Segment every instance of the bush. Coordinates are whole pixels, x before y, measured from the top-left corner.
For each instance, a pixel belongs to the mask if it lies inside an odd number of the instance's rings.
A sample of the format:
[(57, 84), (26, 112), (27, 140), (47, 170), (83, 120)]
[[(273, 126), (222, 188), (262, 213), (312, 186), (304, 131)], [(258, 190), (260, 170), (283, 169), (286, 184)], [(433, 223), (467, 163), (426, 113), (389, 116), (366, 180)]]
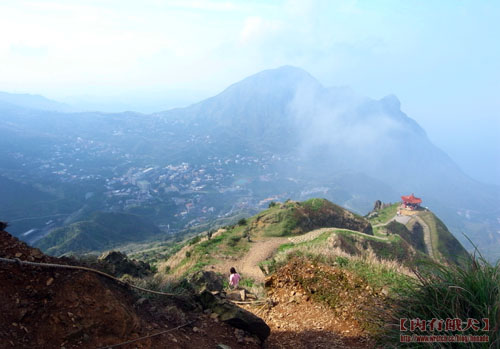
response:
[(335, 261), (340, 267), (344, 267), (348, 265), (349, 261), (350, 260), (346, 257), (339, 256), (337, 257), (336, 257)]
[(190, 240), (189, 241), (189, 245), (193, 245), (197, 243), (201, 240), (201, 237), (198, 235), (196, 236)]
[(191, 251), (186, 251), (185, 256), (187, 257), (185, 258), (190, 258), (191, 256)]
[(277, 206), (277, 203), (273, 201), (271, 201), (268, 206), (270, 208)]
[(243, 226), (247, 224), (247, 222), (246, 218), (241, 218), (238, 222), (237, 224), (241, 226)]
[(241, 240), (242, 236), (238, 235), (234, 235), (236, 236), (232, 236), (227, 242), (228, 246), (232, 247), (236, 246), (237, 243)]

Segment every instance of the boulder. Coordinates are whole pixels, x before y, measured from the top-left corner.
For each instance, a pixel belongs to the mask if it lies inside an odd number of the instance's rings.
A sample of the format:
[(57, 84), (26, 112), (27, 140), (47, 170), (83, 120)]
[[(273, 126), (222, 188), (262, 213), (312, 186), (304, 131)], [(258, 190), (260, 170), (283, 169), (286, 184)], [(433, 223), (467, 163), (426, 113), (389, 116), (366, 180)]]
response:
[(258, 337), (262, 342), (270, 335), (270, 328), (263, 320), (252, 313), (241, 308), (236, 305), (218, 298), (206, 289), (199, 294), (199, 299), (204, 309), (210, 309), (213, 313), (218, 315), (218, 319), (236, 328), (238, 328)]
[(212, 271), (198, 271), (189, 277), (188, 282), (193, 286), (196, 291), (201, 292), (205, 290), (212, 292), (223, 292), (223, 277), (220, 275)]
[(232, 301), (240, 301), (245, 300), (241, 298), (241, 292), (238, 290), (232, 290), (227, 292), (226, 293), (226, 299), (228, 299)]
[(108, 251), (101, 255), (98, 259), (100, 262), (104, 263), (111, 272), (112, 273), (117, 276), (121, 276), (127, 274), (136, 277), (142, 277), (147, 276), (152, 274), (151, 268), (149, 264), (142, 261), (130, 260), (124, 253), (117, 251)]
[(219, 315), (219, 320), (224, 322), (234, 327), (241, 329), (258, 337), (262, 342), (270, 335), (270, 328), (263, 320), (252, 313), (228, 302), (223, 303), (218, 305), (212, 310)]

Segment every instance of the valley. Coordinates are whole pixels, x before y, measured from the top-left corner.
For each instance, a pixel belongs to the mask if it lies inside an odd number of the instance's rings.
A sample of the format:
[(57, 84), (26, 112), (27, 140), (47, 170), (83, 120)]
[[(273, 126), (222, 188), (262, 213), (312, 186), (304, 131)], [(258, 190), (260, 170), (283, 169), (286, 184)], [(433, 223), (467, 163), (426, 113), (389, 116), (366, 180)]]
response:
[[(395, 202), (402, 193), (415, 191), (424, 198), (425, 203), (442, 218), (462, 244), (469, 243), (459, 232), (464, 232), (492, 260), (499, 252), (493, 247), (500, 243), (498, 200), (500, 188), (480, 184), (464, 174), (449, 157), (431, 143), (420, 126), (401, 111), (399, 100), (393, 95), (377, 100), (352, 95), (341, 89), (326, 89), (312, 75), (298, 68), (285, 66), (258, 73), (232, 85), (217, 95), (190, 106), (151, 114), (53, 111), (0, 103), (0, 154), (3, 160), (0, 166), (0, 211), (4, 220), (11, 221), (11, 232), (32, 244), (44, 238), (56, 229), (89, 219), (95, 212), (116, 212), (137, 215), (158, 226), (164, 239), (179, 238), (190, 232), (206, 230), (219, 219), (220, 225), (255, 213), (272, 201), (303, 200), (314, 197), (324, 197), (362, 215), (369, 211), (376, 199)], [(377, 131), (369, 137), (358, 139), (353, 135), (366, 133), (369, 129)], [(91, 252), (83, 246), (66, 252), (80, 253)], [(119, 238), (108, 246), (120, 246)]]

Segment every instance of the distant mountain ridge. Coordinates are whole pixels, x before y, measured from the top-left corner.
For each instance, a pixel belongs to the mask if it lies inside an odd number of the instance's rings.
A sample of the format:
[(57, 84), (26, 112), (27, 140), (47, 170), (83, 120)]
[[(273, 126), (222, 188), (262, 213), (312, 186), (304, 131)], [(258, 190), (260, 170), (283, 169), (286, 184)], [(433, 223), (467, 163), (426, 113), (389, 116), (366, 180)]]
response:
[(64, 227), (52, 230), (47, 236), (36, 242), (36, 246), (42, 249), (52, 255), (59, 256), (68, 253), (82, 253), (110, 249), (120, 244), (145, 240), (161, 233), (161, 231), (154, 225), (137, 216), (123, 213), (111, 213), (97, 212), (92, 214), (85, 220), (76, 222)]
[[(263, 71), (232, 85), (218, 95), (186, 108), (168, 111), (161, 114), (166, 120), (177, 120), (202, 133), (221, 137), (225, 136), (234, 138), (235, 147), (257, 151), (270, 150), (292, 155), (298, 161), (285, 172), (300, 173), (305, 177), (314, 178), (323, 183), (330, 178), (360, 173), (369, 177), (373, 180), (385, 183), (397, 193), (417, 192), (424, 197), (425, 204), (433, 208), (448, 221), (453, 230), (463, 230), (465, 226), (456, 219), (457, 212), (468, 212), (496, 226), (495, 217), (500, 217), (500, 188), (481, 184), (464, 174), (460, 169), (445, 153), (430, 142), (425, 132), (416, 122), (401, 111), (400, 101), (393, 94), (376, 101), (341, 89), (326, 89), (305, 70), (289, 66), (279, 68)], [(373, 199), (355, 201), (349, 208), (368, 211)], [(492, 235), (492, 239), (500, 244), (500, 237)], [(395, 196), (386, 195), (384, 199), (393, 200)]]
[(73, 111), (71, 107), (63, 103), (57, 102), (46, 98), (40, 95), (26, 94), (18, 94), (3, 92), (0, 91), (0, 109), (5, 108), (19, 107), (29, 109), (41, 110), (48, 111), (55, 111), (66, 112)]
[[(206, 220), (211, 217), (200, 210), (213, 207), (214, 216), (227, 214), (243, 206), (255, 209), (261, 200), (277, 195), (298, 200), (320, 195), (360, 213), (368, 212), (376, 198), (388, 202), (399, 200), (401, 195), (413, 192), (423, 198), (424, 202), (443, 219), (460, 240), (465, 241), (458, 233), (464, 231), (488, 253), (498, 255), (500, 243), (500, 191), (498, 187), (484, 185), (466, 176), (446, 154), (431, 143), (420, 126), (400, 110), (400, 102), (394, 95), (375, 100), (360, 96), (346, 89), (324, 87), (308, 73), (298, 68), (286, 66), (260, 72), (230, 86), (218, 95), (187, 107), (148, 115), (133, 113), (81, 113), (67, 114), (33, 110), (29, 113), (4, 112), (0, 124), (0, 130), (5, 136), (0, 142), (0, 155), (7, 160), (2, 170), (12, 178), (26, 170), (22, 165), (53, 158), (56, 153), (62, 153), (64, 158), (47, 163), (37, 163), (32, 173), (38, 177), (43, 166), (65, 167), (65, 171), (48, 170), (43, 180), (57, 172), (62, 176), (73, 171), (65, 180), (69, 181), (83, 171), (95, 181), (88, 190), (82, 183), (75, 206), (87, 204), (84, 198), (87, 192), (101, 193), (90, 198), (96, 210), (127, 210), (127, 200), (108, 202), (114, 194), (105, 194), (103, 178), (125, 178), (134, 167), (138, 173), (152, 167), (156, 177), (139, 184), (124, 180), (122, 195), (128, 195), (131, 186), (142, 185), (140, 200), (147, 201), (139, 212), (159, 225), (169, 224), (179, 229), (201, 216)], [(189, 176), (180, 195), (163, 189), (189, 175), (160, 178), (167, 164), (178, 164), (184, 162), (190, 165)], [(52, 191), (60, 193), (74, 190), (75, 186), (66, 187), (64, 183), (49, 180)], [(203, 183), (195, 191), (199, 170), (210, 171), (210, 181)], [(196, 203), (200, 211), (189, 209), (182, 216), (181, 200)], [(223, 181), (212, 179), (220, 173), (228, 174)], [(11, 213), (24, 218), (21, 208)], [(78, 155), (67, 150), (78, 149)], [(30, 157), (21, 159), (18, 153)]]

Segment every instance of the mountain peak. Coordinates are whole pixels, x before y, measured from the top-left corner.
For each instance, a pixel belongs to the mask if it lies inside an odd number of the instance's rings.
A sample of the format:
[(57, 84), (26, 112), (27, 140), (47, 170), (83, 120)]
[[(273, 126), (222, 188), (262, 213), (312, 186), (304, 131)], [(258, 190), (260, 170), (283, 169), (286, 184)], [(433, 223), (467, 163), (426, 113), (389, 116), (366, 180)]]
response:
[(386, 96), (381, 99), (380, 100), (384, 107), (391, 111), (400, 111), (401, 105), (401, 103), (397, 96), (393, 94), (391, 94)]
[(323, 88), (319, 82), (310, 74), (306, 71), (300, 68), (288, 65), (287, 65), (276, 68), (264, 70), (258, 73), (252, 75), (228, 87), (223, 93), (240, 93), (250, 94), (254, 93), (261, 94), (274, 95), (284, 93), (294, 93), (298, 88), (303, 87), (319, 89)]

